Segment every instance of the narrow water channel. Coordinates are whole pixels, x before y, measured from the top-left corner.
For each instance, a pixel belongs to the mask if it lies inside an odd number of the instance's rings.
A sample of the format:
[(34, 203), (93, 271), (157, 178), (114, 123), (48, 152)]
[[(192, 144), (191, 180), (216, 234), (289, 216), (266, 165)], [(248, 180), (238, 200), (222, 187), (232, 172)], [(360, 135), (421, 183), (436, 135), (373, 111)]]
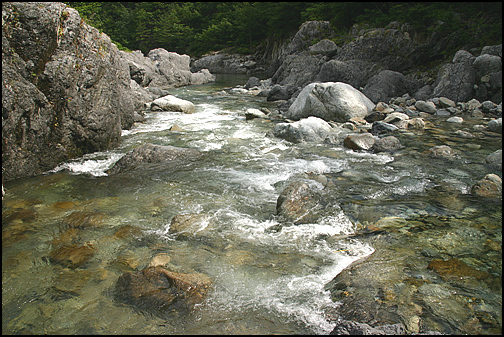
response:
[[(488, 222), (501, 222), (501, 205), (462, 201), (457, 204), (441, 198), (438, 187), (448, 185), (462, 195), (468, 195), (472, 185), (490, 171), (483, 163), (486, 155), (502, 147), (501, 138), (481, 140), (470, 148), (463, 142), (450, 144), (461, 151), (459, 161), (429, 163), (421, 153), (451, 132), (450, 126), (400, 138), (406, 149), (394, 155), (355, 152), (340, 146), (307, 143), (295, 144), (265, 135), (275, 124), (263, 119), (245, 120), (244, 113), (247, 108), (276, 107), (263, 98), (245, 94), (233, 94), (223, 89), (247, 82), (247, 76), (220, 76), (215, 83), (171, 89), (169, 93), (195, 103), (197, 113), (159, 112), (147, 113), (145, 122), (125, 131), (118, 148), (72, 160), (43, 175), (8, 182), (2, 208), (2, 333), (10, 334), (328, 334), (335, 324), (326, 318), (334, 303), (330, 292), (323, 287), (348, 265), (373, 253), (376, 248), (352, 236), (359, 226), (387, 216), (407, 218), (425, 216), (482, 217), (492, 207)], [(127, 271), (142, 270), (159, 254), (169, 256), (168, 269), (183, 273), (202, 273), (212, 278), (213, 288), (206, 300), (189, 313), (162, 317), (116, 300), (113, 290), (119, 276)], [(190, 165), (167, 170), (162, 167), (109, 177), (105, 172), (127, 152), (145, 143), (193, 148), (204, 152), (202, 159)], [(327, 205), (315, 223), (278, 227), (276, 204), (278, 196), (290, 181), (304, 181), (324, 196)], [(93, 254), (86, 263), (74, 269), (50, 261), (50, 257), (55, 245), (62, 242), (92, 246)], [(181, 214), (200, 214), (206, 218), (195, 235), (178, 237), (169, 231), (172, 217)], [(86, 225), (68, 226), (72, 214), (86, 215)], [(501, 231), (490, 238), (501, 244)], [(501, 274), (501, 261), (500, 271), (491, 266), (478, 266)], [(176, 124), (179, 131), (169, 130)]]

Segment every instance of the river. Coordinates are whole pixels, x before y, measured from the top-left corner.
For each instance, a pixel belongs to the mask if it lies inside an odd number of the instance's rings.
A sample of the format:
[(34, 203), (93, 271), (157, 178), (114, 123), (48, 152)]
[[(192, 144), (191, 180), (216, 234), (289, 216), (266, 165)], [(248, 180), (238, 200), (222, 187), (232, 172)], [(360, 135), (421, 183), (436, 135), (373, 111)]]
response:
[[(501, 204), (474, 201), (469, 194), (471, 185), (491, 171), (484, 163), (485, 155), (502, 147), (501, 137), (485, 137), (468, 145), (466, 141), (454, 142), (448, 139), (451, 125), (420, 134), (405, 134), (400, 140), (406, 148), (395, 154), (354, 152), (341, 146), (306, 143), (297, 144), (265, 135), (275, 124), (265, 119), (245, 120), (244, 113), (247, 108), (274, 108), (276, 104), (248, 94), (232, 94), (223, 89), (246, 83), (246, 76), (218, 76), (216, 83), (171, 89), (169, 93), (195, 103), (196, 113), (160, 112), (147, 113), (145, 122), (123, 132), (119, 146), (114, 150), (89, 154), (62, 164), (52, 171), (39, 176), (14, 180), (5, 184), (7, 192), (2, 207), (2, 333), (7, 334), (328, 334), (336, 324), (327, 317), (335, 302), (325, 285), (351, 263), (371, 255), (376, 250), (371, 244), (353, 236), (359, 228), (384, 217), (412, 218), (441, 216), (467, 220), (471, 228), (478, 226), (471, 221), (485, 216), (493, 232), (485, 232), (485, 238), (501, 246)], [(123, 273), (143, 269), (158, 254), (169, 255), (168, 269), (184, 273), (201, 272), (212, 279), (213, 288), (206, 299), (187, 314), (161, 317), (117, 300), (113, 292), (118, 278)], [(108, 177), (105, 171), (130, 150), (145, 143), (194, 148), (205, 153), (201, 160), (188, 166), (167, 170), (161, 168)], [(323, 195), (327, 206), (314, 223), (279, 227), (276, 214), (276, 199), (288, 183), (301, 180)], [(85, 264), (74, 269), (52, 262), (50, 257), (56, 243), (63, 241), (93, 246), (93, 254)], [(201, 213), (206, 219), (197, 233), (181, 238), (169, 232), (171, 220), (176, 214)], [(461, 151), (458, 161), (431, 161), (421, 154), (426, 148), (445, 142)], [(501, 278), (502, 260), (494, 254), (489, 263), (487, 255), (474, 265)], [(93, 225), (68, 227), (68, 218), (74, 211), (91, 216)], [(486, 310), (501, 323), (498, 305), (500, 292)], [(453, 199), (440, 199), (439, 186), (447, 186), (460, 197)], [(139, 235), (117, 235), (120, 228), (138, 228)], [(170, 131), (175, 124), (181, 131)]]

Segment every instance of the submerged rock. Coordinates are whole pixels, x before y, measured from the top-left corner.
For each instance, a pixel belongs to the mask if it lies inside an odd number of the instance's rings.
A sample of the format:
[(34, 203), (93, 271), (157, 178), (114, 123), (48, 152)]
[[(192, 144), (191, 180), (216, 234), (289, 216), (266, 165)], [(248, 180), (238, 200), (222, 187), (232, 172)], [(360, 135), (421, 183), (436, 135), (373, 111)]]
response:
[(75, 268), (79, 267), (85, 264), (94, 255), (95, 251), (92, 245), (88, 244), (73, 244), (69, 245), (64, 245), (50, 252), (50, 259), (52, 262), (61, 264), (66, 267)]
[(404, 325), (400, 323), (380, 326), (378, 327), (373, 327), (368, 324), (345, 320), (337, 321), (337, 324), (331, 332), (330, 335), (405, 335), (405, 330)]
[(427, 151), (428, 156), (434, 158), (444, 158), (449, 159), (454, 157), (454, 153), (452, 149), (452, 148), (446, 145), (439, 145), (441, 146), (436, 146), (432, 147), (429, 149)]
[(465, 277), (473, 277), (479, 280), (491, 278), (490, 274), (486, 272), (480, 271), (469, 266), (463, 262), (455, 258), (446, 261), (439, 259), (435, 259), (429, 263), (427, 268), (435, 271), (442, 277), (446, 279), (454, 278), (457, 279)]
[(78, 228), (82, 229), (98, 227), (101, 226), (106, 218), (106, 216), (104, 213), (96, 212), (90, 212), (74, 211), (63, 220), (63, 224), (68, 226), (72, 228)]
[(203, 301), (206, 297), (212, 286), (212, 280), (207, 275), (200, 273), (179, 273), (171, 271), (159, 266), (148, 267), (140, 271), (134, 272), (127, 272), (121, 275), (118, 280), (116, 286), (116, 296), (119, 301), (134, 305), (141, 309), (162, 317), (166, 317), (174, 314), (174, 310), (182, 313), (186, 313), (193, 309), (194, 305)]

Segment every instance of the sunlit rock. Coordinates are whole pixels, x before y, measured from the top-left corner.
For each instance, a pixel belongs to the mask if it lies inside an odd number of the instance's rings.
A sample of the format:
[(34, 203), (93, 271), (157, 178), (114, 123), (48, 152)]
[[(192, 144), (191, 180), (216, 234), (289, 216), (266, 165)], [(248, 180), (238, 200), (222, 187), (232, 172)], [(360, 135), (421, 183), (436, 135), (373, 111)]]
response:
[(375, 139), (372, 134), (366, 132), (366, 133), (351, 134), (344, 138), (344, 146), (348, 148), (356, 151), (361, 150), (368, 150), (372, 148), (375, 143)]
[(282, 138), (294, 143), (309, 142), (319, 142), (328, 141), (333, 142), (344, 129), (334, 128), (321, 118), (315, 117), (308, 117), (292, 123), (280, 123), (276, 124), (271, 133), (276, 137)]
[(498, 197), (502, 198), (502, 179), (498, 175), (494, 174), (487, 174), (484, 178), (476, 183), (476, 184), (472, 186), (471, 191), (472, 194), (484, 197), (493, 198), (498, 198)]
[(166, 95), (168, 96), (161, 97), (157, 99), (150, 103), (150, 111), (167, 111), (182, 112), (188, 114), (195, 113), (195, 107), (193, 103), (189, 101), (178, 98), (172, 95)]
[(321, 208), (318, 195), (305, 183), (297, 181), (294, 181), (287, 186), (280, 195), (277, 200), (277, 214), (286, 220), (296, 223), (308, 223), (315, 220), (316, 211)]
[(439, 145), (441, 146), (436, 146), (432, 147), (429, 149), (427, 151), (428, 156), (434, 158), (444, 158), (449, 159), (454, 157), (454, 153), (452, 149), (452, 148), (446, 145)]
[(286, 117), (295, 120), (312, 116), (318, 117), (328, 121), (345, 122), (354, 117), (366, 117), (376, 105), (360, 91), (345, 83), (339, 82), (327, 82), (325, 83), (312, 83), (304, 87), (286, 113)]

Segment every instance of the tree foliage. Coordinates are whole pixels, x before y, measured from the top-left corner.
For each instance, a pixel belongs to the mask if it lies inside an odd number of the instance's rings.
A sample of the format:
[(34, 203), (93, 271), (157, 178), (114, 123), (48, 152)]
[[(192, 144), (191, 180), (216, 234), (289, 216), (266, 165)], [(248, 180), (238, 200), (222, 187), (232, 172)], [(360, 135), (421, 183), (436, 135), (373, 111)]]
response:
[(443, 28), (448, 33), (459, 31), (462, 39), (470, 39), (476, 32), (481, 39), (481, 44), (495, 44), (502, 43), (502, 2), (302, 2), (69, 2), (65, 4), (78, 10), (84, 20), (107, 34), (122, 48), (132, 50), (140, 50), (145, 53), (154, 48), (164, 48), (170, 51), (198, 56), (208, 52), (228, 48), (241, 53), (253, 53), (258, 45), (267, 38), (283, 38), (296, 31), (303, 22), (309, 20), (320, 20), (329, 21), (338, 34), (345, 35), (355, 23), (366, 23), (375, 27), (383, 27), (393, 20), (409, 24), (419, 32), (428, 32), (429, 27), (440, 21), (444, 22)]

